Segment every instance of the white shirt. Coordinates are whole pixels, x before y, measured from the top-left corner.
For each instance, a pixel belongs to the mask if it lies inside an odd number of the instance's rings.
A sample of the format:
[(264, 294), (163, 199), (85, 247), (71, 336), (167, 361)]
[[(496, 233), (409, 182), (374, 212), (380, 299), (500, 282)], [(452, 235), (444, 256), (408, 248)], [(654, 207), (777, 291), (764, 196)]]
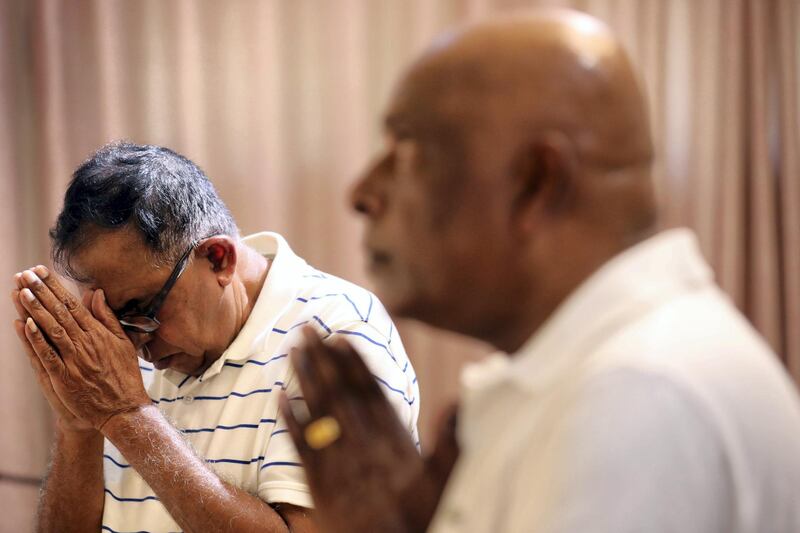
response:
[(432, 526), (432, 532), (645, 533), (800, 533), (800, 407), (795, 389), (772, 352), (714, 283), (690, 231), (674, 230), (653, 237), (612, 259), (578, 288), (512, 358), (496, 357), (468, 369), (463, 376), (463, 400), (458, 429), (462, 452)]
[[(300, 340), (300, 325), (313, 325), (323, 337), (343, 336), (350, 341), (363, 357), (416, 443), (419, 400), (417, 380), (399, 337), (386, 311), (374, 295), (362, 288), (314, 269), (293, 253), (284, 239), (275, 233), (260, 233), (244, 239), (244, 243), (264, 255), (274, 257), (264, 285), (244, 326), (227, 350), (199, 377), (190, 377), (170, 369), (158, 371), (142, 361), (143, 374), (149, 395), (169, 420), (181, 431), (192, 446), (224, 479), (271, 503), (280, 502), (309, 507), (312, 503), (301, 465), (278, 409), (279, 391), (286, 390), (290, 401), (302, 402), (301, 393), (287, 354)], [(105, 498), (103, 530), (112, 532), (147, 531), (153, 532), (176, 531), (180, 529), (150, 488), (114, 446), (106, 440), (104, 456)]]

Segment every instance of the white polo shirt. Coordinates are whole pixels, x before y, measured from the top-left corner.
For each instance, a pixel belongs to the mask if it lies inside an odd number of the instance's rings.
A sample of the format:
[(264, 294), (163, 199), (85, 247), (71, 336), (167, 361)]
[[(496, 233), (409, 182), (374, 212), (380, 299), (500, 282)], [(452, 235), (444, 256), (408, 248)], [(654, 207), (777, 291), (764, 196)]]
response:
[(463, 376), (463, 397), (458, 429), (462, 452), (431, 528), (432, 532), (643, 533), (800, 533), (800, 409), (797, 392), (772, 352), (714, 283), (690, 231), (674, 230), (657, 235), (614, 258), (578, 288), (512, 358), (495, 357), (467, 370)]
[[(376, 297), (365, 289), (314, 269), (294, 253), (280, 235), (264, 232), (245, 238), (244, 243), (266, 256), (274, 256), (266, 281), (242, 330), (222, 356), (199, 377), (190, 377), (170, 369), (158, 371), (142, 361), (142, 368), (148, 392), (159, 408), (221, 477), (268, 502), (280, 502), (309, 507), (312, 503), (300, 462), (278, 409), (279, 391), (286, 390), (290, 400), (302, 402), (301, 392), (288, 358), (289, 349), (300, 341), (300, 325), (312, 325), (325, 337), (341, 336), (350, 341), (363, 357), (416, 443), (419, 406), (419, 392), (415, 374), (392, 322)], [(103, 530), (114, 532), (146, 531), (159, 532), (180, 530), (152, 490), (113, 445), (106, 441), (104, 455), (105, 499)]]

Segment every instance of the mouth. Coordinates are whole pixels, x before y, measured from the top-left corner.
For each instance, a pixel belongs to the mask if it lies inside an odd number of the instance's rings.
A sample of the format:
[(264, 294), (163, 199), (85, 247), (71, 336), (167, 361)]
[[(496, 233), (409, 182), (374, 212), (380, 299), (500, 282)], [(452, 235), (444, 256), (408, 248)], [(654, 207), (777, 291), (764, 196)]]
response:
[(172, 361), (176, 354), (172, 354), (161, 358), (153, 362), (153, 366), (158, 370), (162, 370), (168, 367)]
[(173, 353), (168, 355), (162, 356), (155, 360), (154, 354), (148, 349), (147, 345), (143, 345), (141, 348), (141, 357), (147, 361), (152, 363), (155, 368), (159, 370), (162, 370), (168, 367), (171, 363), (173, 359), (178, 353)]

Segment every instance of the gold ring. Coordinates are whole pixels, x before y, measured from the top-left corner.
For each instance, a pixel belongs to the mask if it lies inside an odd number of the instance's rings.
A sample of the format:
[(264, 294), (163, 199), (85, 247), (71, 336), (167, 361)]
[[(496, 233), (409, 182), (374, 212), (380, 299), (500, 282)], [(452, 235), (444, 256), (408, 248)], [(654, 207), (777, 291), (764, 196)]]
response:
[(312, 449), (319, 450), (328, 446), (337, 440), (341, 434), (341, 429), (336, 419), (331, 416), (323, 416), (309, 423), (304, 432), (305, 439), (307, 443)]

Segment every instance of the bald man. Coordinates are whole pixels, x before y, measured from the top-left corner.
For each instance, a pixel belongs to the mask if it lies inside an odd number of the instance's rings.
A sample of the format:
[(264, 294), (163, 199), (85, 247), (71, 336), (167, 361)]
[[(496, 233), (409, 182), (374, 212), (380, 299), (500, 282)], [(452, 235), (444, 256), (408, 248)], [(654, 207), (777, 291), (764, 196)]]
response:
[(628, 60), (615, 37), (598, 20), (572, 11), (547, 11), (494, 20), (456, 31), (440, 39), (404, 74), (386, 115), (387, 146), (354, 189), (352, 203), (367, 222), (365, 245), (370, 272), (390, 312), (485, 341), (510, 355), (494, 357), (465, 371), (457, 424), (449, 417), (431, 457), (420, 459), (367, 370), (349, 346), (326, 347), (308, 331), (306, 348), (294, 354), (295, 366), (312, 418), (294, 418), (284, 402), (290, 430), (305, 464), (320, 523), (325, 531), (617, 533), (795, 533), (800, 531), (800, 409), (796, 390), (768, 347), (715, 284), (689, 230), (656, 231), (656, 209), (650, 171), (653, 156), (645, 103)]

